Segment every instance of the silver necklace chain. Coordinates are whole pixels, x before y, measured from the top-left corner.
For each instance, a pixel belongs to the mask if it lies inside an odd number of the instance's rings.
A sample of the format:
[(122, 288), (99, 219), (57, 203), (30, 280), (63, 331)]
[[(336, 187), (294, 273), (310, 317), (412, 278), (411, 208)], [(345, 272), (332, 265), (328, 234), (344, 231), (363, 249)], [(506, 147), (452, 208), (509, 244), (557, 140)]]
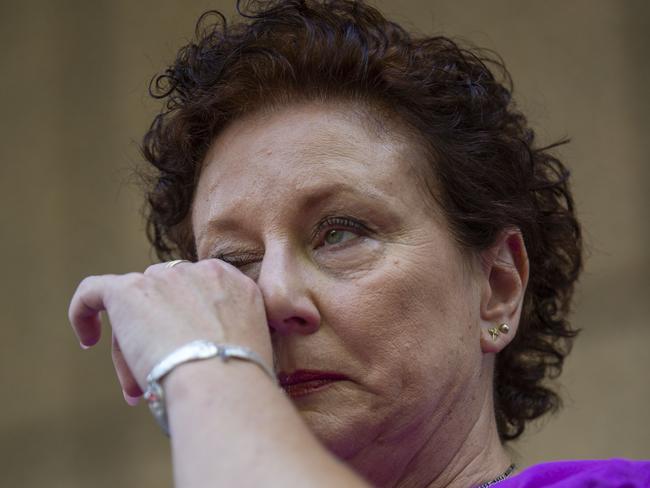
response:
[(497, 477), (490, 481), (482, 484), (476, 487), (477, 488), (485, 488), (495, 484), (503, 480), (509, 476), (514, 470), (516, 466), (513, 462), (506, 470), (506, 471)]

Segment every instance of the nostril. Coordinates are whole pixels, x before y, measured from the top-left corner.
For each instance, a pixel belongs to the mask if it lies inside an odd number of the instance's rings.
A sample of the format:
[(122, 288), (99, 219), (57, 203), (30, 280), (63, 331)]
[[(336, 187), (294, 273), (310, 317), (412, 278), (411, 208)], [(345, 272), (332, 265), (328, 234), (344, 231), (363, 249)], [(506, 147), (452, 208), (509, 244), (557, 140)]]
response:
[(309, 334), (315, 332), (318, 328), (319, 323), (317, 316), (312, 316), (306, 313), (307, 314), (302, 314), (290, 315), (286, 314), (284, 318), (277, 318), (274, 320), (267, 316), (267, 324), (272, 335), (285, 335), (293, 333), (304, 334)]
[(304, 318), (300, 317), (293, 317), (289, 320), (292, 320), (296, 321), (298, 325), (302, 327), (303, 326), (307, 325), (307, 321)]

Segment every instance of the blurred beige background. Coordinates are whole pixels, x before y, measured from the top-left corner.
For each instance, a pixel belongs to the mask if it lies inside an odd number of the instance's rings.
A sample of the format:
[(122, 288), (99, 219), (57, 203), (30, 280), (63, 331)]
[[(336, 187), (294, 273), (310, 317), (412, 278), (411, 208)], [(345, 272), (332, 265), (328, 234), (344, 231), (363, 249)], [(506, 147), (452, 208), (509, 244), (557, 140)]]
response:
[[(2, 276), (0, 294), (0, 486), (55, 487), (172, 486), (168, 444), (143, 406), (131, 410), (124, 404), (111, 365), (108, 340), (89, 352), (79, 349), (65, 317), (69, 299), (78, 281), (88, 274), (141, 270), (152, 261), (143, 230), (140, 195), (133, 184), (132, 169), (139, 160), (138, 142), (158, 106), (146, 98), (147, 81), (173, 59), (176, 49), (192, 36), (195, 18), (208, 7), (233, 12), (232, 1), (33, 0), (0, 2), (0, 168)], [(545, 143), (567, 135), (574, 140), (560, 152), (573, 171), (575, 193), (590, 250), (576, 305), (575, 322), (583, 330), (562, 378), (566, 409), (513, 445), (521, 464), (560, 458), (650, 457), (650, 353), (650, 267), (649, 234), (650, 74), (649, 69), (650, 3), (643, 1), (532, 1), (384, 0), (376, 4), (397, 20), (424, 33), (444, 32), (494, 49), (503, 56), (515, 79), (517, 98)]]

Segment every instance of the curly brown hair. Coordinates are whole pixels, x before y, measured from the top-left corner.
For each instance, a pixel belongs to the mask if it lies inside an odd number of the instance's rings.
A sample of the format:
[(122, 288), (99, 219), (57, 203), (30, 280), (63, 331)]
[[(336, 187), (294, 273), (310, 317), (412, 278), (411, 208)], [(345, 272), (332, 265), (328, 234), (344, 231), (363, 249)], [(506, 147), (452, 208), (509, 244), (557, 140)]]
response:
[(233, 120), (246, 113), (293, 101), (342, 99), (380, 107), (381, 114), (392, 113), (430, 148), (431, 172), (438, 188), (434, 197), (442, 207), (458, 242), (466, 249), (479, 251), (490, 247), (503, 229), (518, 228), (523, 235), (530, 263), (530, 276), (518, 332), (509, 346), (496, 356), (494, 392), (497, 427), (503, 441), (514, 439), (522, 433), (527, 422), (559, 407), (560, 398), (547, 382), (559, 375), (576, 333), (567, 320), (573, 289), (583, 263), (581, 233), (568, 183), (569, 171), (549, 151), (558, 144), (537, 148), (533, 131), (512, 100), (512, 81), (500, 57), (489, 51), (462, 46), (446, 36), (415, 36), (359, 0), (239, 0), (236, 9), (245, 20), (231, 26), (219, 11), (205, 12), (197, 23), (195, 40), (182, 48), (171, 66), (151, 81), (150, 94), (166, 102), (143, 139), (143, 155), (155, 168), (148, 181), (147, 208), (148, 236), (161, 260), (177, 257), (197, 259), (189, 215), (201, 164), (212, 141)]

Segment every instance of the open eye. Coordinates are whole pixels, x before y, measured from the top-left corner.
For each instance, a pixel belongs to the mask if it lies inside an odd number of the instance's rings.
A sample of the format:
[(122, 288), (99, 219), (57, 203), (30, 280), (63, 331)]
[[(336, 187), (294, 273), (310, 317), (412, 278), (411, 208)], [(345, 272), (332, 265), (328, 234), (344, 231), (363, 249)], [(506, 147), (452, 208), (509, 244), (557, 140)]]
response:
[[(334, 229), (330, 229), (326, 234), (323, 240), (327, 244), (331, 245), (335, 245), (348, 240), (358, 237), (354, 232), (348, 230)], [(345, 239), (346, 235), (348, 236), (352, 236), (351, 238)]]
[(319, 225), (319, 229), (324, 229), (323, 237), (318, 241), (323, 243), (317, 247), (324, 245), (333, 246), (341, 244), (355, 239), (367, 233), (366, 228), (363, 224), (352, 219), (343, 217), (327, 218)]

